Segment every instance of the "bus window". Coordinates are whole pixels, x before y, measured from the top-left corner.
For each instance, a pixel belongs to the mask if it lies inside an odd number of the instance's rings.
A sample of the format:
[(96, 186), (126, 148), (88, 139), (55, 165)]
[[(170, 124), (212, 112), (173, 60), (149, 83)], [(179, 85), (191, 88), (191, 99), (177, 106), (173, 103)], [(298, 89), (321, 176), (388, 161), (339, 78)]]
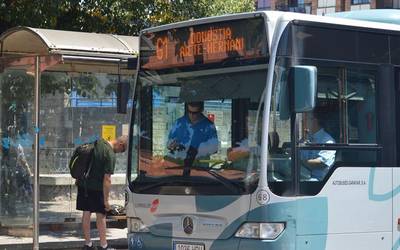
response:
[(300, 166), (300, 181), (322, 181), (331, 167), (334, 165), (336, 157), (336, 150), (310, 149), (302, 147), (329, 144), (340, 143), (339, 120), (339, 82), (339, 69), (318, 67), (318, 80), (317, 99), (316, 106), (312, 112), (308, 112), (297, 115), (300, 121), (299, 138), (299, 159), (298, 163)]
[(348, 109), (348, 121), (347, 125), (348, 135), (348, 143), (376, 143), (376, 132), (376, 109), (375, 111), (376, 103), (376, 82), (374, 72), (358, 70), (348, 70), (348, 79), (346, 88)]
[(311, 112), (297, 114), (300, 124), (298, 150), (299, 148), (299, 158), (297, 162), (301, 169), (300, 184), (300, 193), (309, 195), (318, 193), (327, 179), (333, 172), (335, 168), (346, 166), (360, 166), (367, 165), (372, 166), (376, 165), (377, 155), (375, 151), (367, 148), (362, 150), (356, 149), (357, 145), (372, 145), (377, 143), (376, 108), (375, 71), (368, 69), (343, 67), (331, 68), (318, 67), (318, 78), (317, 107)]
[[(387, 36), (380, 34), (373, 34), (364, 32), (321, 27), (311, 27), (304, 25), (289, 25), (283, 35), (278, 50), (279, 54), (275, 65), (274, 86), (271, 101), (269, 136), (271, 149), (269, 157), (268, 174), (269, 185), (273, 192), (279, 195), (290, 195), (297, 194), (314, 195), (318, 193), (335, 170), (340, 167), (362, 166), (371, 167), (377, 166), (379, 148), (378, 144), (377, 111), (377, 83), (378, 66), (371, 63), (388, 61), (383, 48), (387, 47)], [(290, 109), (290, 99), (293, 92), (287, 81), (289, 68), (296, 65), (308, 65), (317, 67), (317, 87), (316, 106), (312, 111), (294, 114)], [(324, 43), (323, 38), (328, 43), (331, 36), (339, 32), (346, 42), (345, 46), (331, 46), (340, 50), (322, 50), (316, 44)], [(372, 49), (367, 47), (365, 36), (380, 43)]]
[[(145, 77), (141, 77), (139, 104), (140, 126), (138, 152), (138, 176), (134, 182), (136, 191), (146, 193), (183, 194), (187, 185), (193, 186), (193, 192), (200, 194), (222, 194), (251, 193), (257, 185), (260, 160), (261, 128), (263, 109), (263, 96), (266, 73), (265, 68), (246, 74), (231, 72), (215, 74), (213, 72), (201, 71), (202, 74), (193, 74), (187, 77), (184, 71), (179, 78), (167, 79), (162, 84), (157, 84), (155, 77), (148, 81)], [(152, 185), (164, 179), (170, 185), (179, 187), (175, 189)]]

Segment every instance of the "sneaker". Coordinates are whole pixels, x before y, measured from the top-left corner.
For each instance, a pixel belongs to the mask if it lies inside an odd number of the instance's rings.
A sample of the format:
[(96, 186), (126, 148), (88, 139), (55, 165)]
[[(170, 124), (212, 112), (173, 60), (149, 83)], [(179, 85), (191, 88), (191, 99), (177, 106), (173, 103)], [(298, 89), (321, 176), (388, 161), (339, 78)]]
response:
[(104, 248), (100, 246), (99, 247), (98, 245), (97, 250), (117, 250), (114, 248), (110, 248), (112, 247), (108, 246), (105, 248)]
[(84, 250), (95, 250), (94, 246), (89, 247), (88, 245), (83, 245), (85, 246), (81, 249)]

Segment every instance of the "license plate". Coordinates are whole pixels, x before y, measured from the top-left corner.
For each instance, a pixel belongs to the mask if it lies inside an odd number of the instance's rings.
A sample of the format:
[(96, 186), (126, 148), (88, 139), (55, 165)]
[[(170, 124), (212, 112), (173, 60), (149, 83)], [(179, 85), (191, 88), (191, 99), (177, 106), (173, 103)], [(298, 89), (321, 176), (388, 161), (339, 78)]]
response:
[(205, 248), (204, 244), (192, 243), (182, 243), (174, 242), (174, 245), (173, 249), (176, 250), (205, 250)]

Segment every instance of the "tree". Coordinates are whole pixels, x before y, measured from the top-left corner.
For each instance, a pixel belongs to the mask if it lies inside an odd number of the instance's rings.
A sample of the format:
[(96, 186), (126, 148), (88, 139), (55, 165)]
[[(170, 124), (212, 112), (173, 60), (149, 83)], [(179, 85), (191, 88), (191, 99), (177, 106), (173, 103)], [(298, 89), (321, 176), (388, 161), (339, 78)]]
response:
[(153, 4), (153, 0), (134, 1), (124, 0), (117, 1), (111, 0), (40, 0), (36, 1), (22, 0), (4, 0), (0, 4), (0, 34), (10, 28), (17, 26), (28, 26), (38, 28), (56, 29), (61, 30), (122, 34), (129, 35), (135, 35), (142, 29), (149, 26), (147, 22), (147, 12)]
[(57, 15), (57, 1), (45, 0), (38, 1), (18, 0), (3, 0), (0, 4), (0, 31), (1, 33), (8, 29), (13, 27), (18, 26), (45, 27), (51, 28), (52, 26), (51, 21), (53, 17)]
[(186, 0), (172, 0), (168, 1), (164, 0), (156, 0), (156, 7), (154, 12), (150, 19), (151, 23), (153, 26), (192, 19), (206, 17), (252, 11), (255, 9), (255, 4), (254, 0), (192, 0), (194, 1)]
[(239, 1), (235, 0), (213, 0), (215, 1), (210, 1), (211, 3), (209, 6), (208, 15), (211, 16), (215, 16), (219, 15), (237, 13), (254, 11), (255, 9), (255, 1), (253, 0), (243, 0)]
[(3, 0), (0, 4), (0, 33), (10, 28), (17, 26), (28, 26), (38, 28), (104, 33), (110, 33), (124, 35), (137, 35), (142, 29), (163, 24), (191, 19), (233, 13), (251, 11), (255, 9), (255, 4), (253, 0), (132, 0), (40, 0), (36, 1), (24, 0)]

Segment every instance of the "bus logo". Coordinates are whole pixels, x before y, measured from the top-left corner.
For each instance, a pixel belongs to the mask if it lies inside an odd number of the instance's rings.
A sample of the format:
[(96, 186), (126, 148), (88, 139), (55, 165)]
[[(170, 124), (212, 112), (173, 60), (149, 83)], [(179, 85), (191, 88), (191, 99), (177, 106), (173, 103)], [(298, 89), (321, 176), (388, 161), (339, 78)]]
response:
[(153, 200), (151, 204), (150, 211), (152, 213), (156, 212), (157, 209), (159, 205), (159, 199), (154, 199), (156, 200)]
[(183, 228), (185, 233), (187, 234), (191, 234), (193, 232), (193, 228), (194, 226), (192, 218), (189, 217), (185, 217), (183, 220)]

